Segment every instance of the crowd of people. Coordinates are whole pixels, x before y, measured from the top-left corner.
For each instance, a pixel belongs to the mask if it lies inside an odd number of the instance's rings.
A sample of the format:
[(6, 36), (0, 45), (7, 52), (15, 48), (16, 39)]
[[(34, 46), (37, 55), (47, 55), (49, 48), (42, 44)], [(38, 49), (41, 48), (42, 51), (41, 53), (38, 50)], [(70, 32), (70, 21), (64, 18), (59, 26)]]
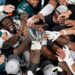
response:
[(41, 75), (75, 75), (75, 36), (75, 0), (0, 0), (0, 75), (40, 75), (39, 71), (41, 71)]

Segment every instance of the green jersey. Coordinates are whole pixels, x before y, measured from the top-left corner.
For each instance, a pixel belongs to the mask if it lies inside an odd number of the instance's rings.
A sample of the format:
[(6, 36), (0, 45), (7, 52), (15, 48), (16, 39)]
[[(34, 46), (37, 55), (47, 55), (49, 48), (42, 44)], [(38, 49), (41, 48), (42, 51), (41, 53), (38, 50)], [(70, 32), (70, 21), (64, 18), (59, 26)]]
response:
[(34, 15), (34, 9), (30, 6), (26, 0), (23, 1), (18, 5), (17, 10), (19, 13), (19, 10), (22, 10), (31, 16)]
[(22, 10), (28, 14), (30, 16), (32, 16), (40, 11), (49, 1), (50, 0), (40, 0), (38, 6), (35, 8), (34, 8), (25, 0), (24, 0), (18, 5), (17, 9), (19, 14), (20, 9), (21, 10)]

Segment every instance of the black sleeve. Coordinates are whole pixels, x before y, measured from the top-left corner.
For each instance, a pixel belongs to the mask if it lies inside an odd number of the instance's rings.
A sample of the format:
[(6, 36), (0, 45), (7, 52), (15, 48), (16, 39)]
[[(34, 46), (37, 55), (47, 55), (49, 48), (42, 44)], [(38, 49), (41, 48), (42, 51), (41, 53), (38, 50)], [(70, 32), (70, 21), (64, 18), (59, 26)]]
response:
[(75, 5), (69, 5), (68, 7), (70, 11), (71, 9), (72, 13), (72, 14), (70, 18), (73, 19), (75, 19)]

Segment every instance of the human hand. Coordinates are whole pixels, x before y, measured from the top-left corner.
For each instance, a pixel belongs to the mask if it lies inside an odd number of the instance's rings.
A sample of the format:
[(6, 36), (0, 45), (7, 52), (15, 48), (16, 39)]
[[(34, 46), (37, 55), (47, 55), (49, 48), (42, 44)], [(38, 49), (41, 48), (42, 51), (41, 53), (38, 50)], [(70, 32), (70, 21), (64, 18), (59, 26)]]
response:
[(4, 5), (3, 7), (3, 11), (8, 12), (12, 12), (16, 9), (15, 8), (13, 5), (9, 4), (10, 5)]
[(68, 57), (69, 59), (70, 54), (70, 50), (69, 50), (68, 46), (65, 45), (62, 49), (57, 50), (56, 55), (57, 53), (57, 57), (59, 61), (60, 62), (65, 61)]
[(62, 62), (66, 56), (63, 50), (62, 49), (58, 49), (56, 53), (57, 54), (56, 57), (57, 57), (59, 62)]
[(33, 17), (29, 18), (27, 21), (26, 26), (30, 27), (34, 26), (34, 24)]
[(62, 5), (60, 4), (66, 5), (67, 5), (67, 4), (66, 0), (58, 0), (59, 4)]
[(75, 21), (73, 20), (65, 20), (65, 25), (70, 26), (75, 26)]
[(41, 19), (44, 23), (45, 21), (44, 16), (40, 13), (38, 13), (37, 16), (37, 18)]
[(58, 39), (59, 35), (60, 37), (60, 32), (54, 31), (53, 32), (49, 31), (45, 31), (45, 33), (48, 37), (49, 40), (53, 40), (51, 41), (53, 42)]
[(45, 21), (43, 15), (39, 13), (39, 14), (33, 16), (27, 20), (27, 26), (31, 26), (29, 27), (34, 26), (34, 23), (41, 21), (39, 20), (43, 20), (44, 23)]
[(69, 9), (68, 11), (64, 12), (59, 15), (58, 16), (57, 20), (59, 21), (57, 22), (61, 22), (69, 18), (72, 13)]
[(70, 50), (66, 44), (63, 48), (62, 48), (66, 55), (66, 57), (69, 57), (70, 55)]

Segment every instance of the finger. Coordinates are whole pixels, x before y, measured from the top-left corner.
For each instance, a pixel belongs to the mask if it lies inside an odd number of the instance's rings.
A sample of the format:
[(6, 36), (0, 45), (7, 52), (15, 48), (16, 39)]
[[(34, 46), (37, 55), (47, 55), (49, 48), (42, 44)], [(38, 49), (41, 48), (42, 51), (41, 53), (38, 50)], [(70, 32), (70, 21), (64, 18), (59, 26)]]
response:
[(57, 49), (58, 52), (61, 52), (63, 50), (61, 49)]
[(59, 22), (64, 22), (64, 19), (60, 19)]
[(63, 16), (64, 15), (59, 15), (57, 20), (60, 21), (58, 20), (64, 19)]
[(61, 55), (60, 52), (56, 52), (56, 53), (59, 57)]
[(57, 57), (60, 58), (64, 57), (64, 53), (61, 53), (57, 52)]
[(60, 54), (64, 53), (63, 52), (63, 50), (62, 51), (61, 49), (56, 51)]
[(59, 23), (60, 22), (64, 21), (64, 19), (59, 19)]
[(8, 12), (12, 12), (16, 9), (9, 8), (10, 11)]
[(26, 24), (28, 27), (33, 25), (33, 23), (31, 22), (29, 22)]
[(56, 55), (54, 56), (58, 58), (60, 56)]
[(45, 22), (45, 19), (42, 17), (39, 18), (44, 22)]
[(11, 5), (9, 5), (9, 7), (15, 9), (15, 6)]
[(62, 16), (59, 18), (65, 20), (65, 16)]
[(71, 24), (69, 22), (65, 22), (65, 24)]

